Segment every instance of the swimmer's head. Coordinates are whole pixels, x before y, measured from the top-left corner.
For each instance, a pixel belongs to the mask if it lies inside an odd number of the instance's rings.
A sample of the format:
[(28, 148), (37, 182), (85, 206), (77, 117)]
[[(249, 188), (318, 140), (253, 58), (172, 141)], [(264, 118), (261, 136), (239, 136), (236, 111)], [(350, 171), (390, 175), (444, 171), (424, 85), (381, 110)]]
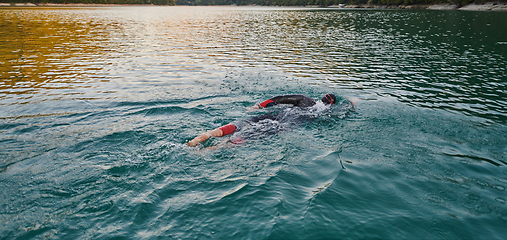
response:
[(336, 103), (337, 99), (335, 95), (329, 93), (325, 95), (321, 100), (324, 104), (329, 105), (327, 104), (331, 104), (331, 105)]

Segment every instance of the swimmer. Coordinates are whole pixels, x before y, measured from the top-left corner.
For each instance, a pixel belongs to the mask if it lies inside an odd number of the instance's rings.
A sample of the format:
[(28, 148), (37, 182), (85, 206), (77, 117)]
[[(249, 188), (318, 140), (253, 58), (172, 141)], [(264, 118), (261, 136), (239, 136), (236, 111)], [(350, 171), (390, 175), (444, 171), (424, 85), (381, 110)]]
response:
[[(232, 134), (236, 131), (240, 129), (245, 123), (252, 123), (267, 119), (273, 119), (277, 115), (269, 114), (264, 114), (242, 121), (228, 124), (202, 134), (196, 137), (192, 140), (187, 143), (187, 146), (194, 147), (207, 140), (212, 137), (220, 137)], [(263, 102), (257, 104), (247, 109), (248, 111), (270, 107), (279, 104), (288, 104), (297, 107), (302, 108), (314, 106), (316, 103), (313, 99), (304, 95), (284, 95), (271, 98)], [(327, 94), (319, 101), (326, 105), (332, 105), (336, 103), (337, 99), (334, 94)]]

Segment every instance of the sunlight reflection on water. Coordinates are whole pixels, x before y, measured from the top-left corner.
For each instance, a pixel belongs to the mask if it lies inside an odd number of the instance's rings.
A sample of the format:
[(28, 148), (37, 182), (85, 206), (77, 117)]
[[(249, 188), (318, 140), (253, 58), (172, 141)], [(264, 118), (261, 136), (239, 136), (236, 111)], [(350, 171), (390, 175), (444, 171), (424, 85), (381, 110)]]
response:
[[(383, 95), (393, 96), (404, 102), (418, 106), (451, 110), (504, 122), (505, 116), (505, 46), (496, 44), (504, 38), (497, 34), (477, 34), (470, 30), (484, 23), (491, 32), (501, 29), (501, 24), (494, 21), (493, 16), (477, 13), (471, 28), (468, 18), (459, 13), (435, 13), (436, 17), (447, 21), (430, 21), (431, 16), (421, 12), (357, 11), (316, 11), (262, 10), (254, 8), (214, 8), (213, 12), (205, 8), (166, 8), (34, 9), (2, 9), (1, 70), (2, 83), (0, 89), (4, 100), (13, 94), (30, 97), (44, 89), (80, 89), (61, 94), (83, 94), (83, 88), (101, 86), (98, 82), (116, 80), (140, 84), (156, 84), (160, 79), (178, 81), (177, 79), (204, 78), (208, 75), (222, 75), (221, 68), (255, 68), (269, 66), (276, 68), (271, 71), (282, 71), (298, 76), (335, 82), (343, 87), (371, 89)], [(115, 92), (114, 86), (106, 91)]]

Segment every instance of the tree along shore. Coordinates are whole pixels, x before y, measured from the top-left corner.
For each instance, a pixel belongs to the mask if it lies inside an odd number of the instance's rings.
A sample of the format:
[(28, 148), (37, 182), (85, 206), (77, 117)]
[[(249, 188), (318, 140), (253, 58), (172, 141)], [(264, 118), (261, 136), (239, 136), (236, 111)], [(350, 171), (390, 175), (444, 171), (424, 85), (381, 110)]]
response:
[(0, 0), (0, 6), (44, 6), (67, 5), (71, 6), (73, 5), (77, 6), (88, 5), (150, 5), (175, 5), (175, 0)]
[(296, 6), (319, 7), (357, 8), (394, 9), (419, 9), (442, 10), (463, 10), (486, 11), (507, 11), (507, 0), (500, 0), (493, 2), (489, 0), (0, 0), (0, 6), (82, 6), (127, 5), (176, 5), (199, 6), (222, 5), (236, 5), (240, 6), (245, 5), (268, 6)]

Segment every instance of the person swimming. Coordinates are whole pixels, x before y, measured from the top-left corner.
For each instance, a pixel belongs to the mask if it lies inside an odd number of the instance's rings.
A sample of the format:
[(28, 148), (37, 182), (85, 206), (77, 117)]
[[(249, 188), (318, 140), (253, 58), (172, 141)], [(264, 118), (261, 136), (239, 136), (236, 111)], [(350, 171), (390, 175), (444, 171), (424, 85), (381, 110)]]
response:
[(259, 109), (271, 107), (280, 104), (292, 105), (294, 108), (284, 111), (276, 113), (271, 113), (259, 115), (245, 120), (236, 121), (199, 135), (187, 143), (187, 146), (194, 147), (204, 142), (212, 137), (220, 137), (233, 134), (248, 126), (260, 126), (260, 128), (255, 128), (251, 131), (249, 133), (231, 140), (231, 142), (235, 144), (244, 142), (245, 139), (255, 139), (260, 137), (258, 136), (268, 136), (284, 130), (285, 128), (278, 125), (273, 126), (272, 122), (284, 123), (283, 126), (287, 126), (289, 128), (305, 121), (309, 119), (314, 118), (319, 115), (313, 114), (317, 109), (313, 107), (319, 104), (329, 107), (337, 103), (336, 95), (328, 93), (322, 99), (317, 102), (307, 96), (299, 94), (293, 95), (283, 95), (274, 97), (248, 108), (249, 111)]

